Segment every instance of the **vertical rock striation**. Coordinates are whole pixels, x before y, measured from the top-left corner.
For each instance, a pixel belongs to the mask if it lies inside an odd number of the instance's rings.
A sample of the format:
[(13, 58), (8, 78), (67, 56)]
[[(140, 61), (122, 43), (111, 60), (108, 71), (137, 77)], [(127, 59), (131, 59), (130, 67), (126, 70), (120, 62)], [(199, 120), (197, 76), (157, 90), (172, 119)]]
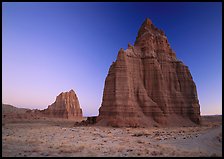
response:
[(79, 103), (78, 98), (75, 93), (74, 90), (70, 90), (69, 92), (63, 92), (59, 94), (56, 98), (56, 101), (52, 104), (48, 106), (48, 108), (40, 112), (43, 112), (43, 114), (49, 117), (62, 118), (67, 119), (80, 118), (84, 117), (82, 115), (82, 110), (80, 107)]
[(165, 125), (166, 126), (191, 125), (194, 123), (199, 124), (200, 120), (200, 110), (199, 101), (197, 95), (196, 87), (189, 70), (183, 63), (176, 58), (176, 54), (171, 48), (163, 31), (157, 28), (152, 24), (151, 20), (147, 18), (140, 28), (134, 46), (128, 44), (128, 48), (126, 50), (120, 49), (117, 56), (116, 62), (113, 62), (106, 77), (102, 104), (99, 110), (99, 115), (97, 118), (97, 125), (122, 126), (151, 126), (155, 124)]

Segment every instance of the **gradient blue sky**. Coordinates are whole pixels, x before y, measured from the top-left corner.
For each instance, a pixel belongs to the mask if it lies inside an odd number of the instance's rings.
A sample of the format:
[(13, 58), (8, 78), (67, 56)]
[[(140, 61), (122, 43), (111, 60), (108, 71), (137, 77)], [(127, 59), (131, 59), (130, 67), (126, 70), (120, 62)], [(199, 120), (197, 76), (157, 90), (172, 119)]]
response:
[(3, 103), (11, 104), (18, 107), (33, 108), (43, 109), (54, 102), (56, 97), (60, 92), (68, 91), (73, 88), (77, 95), (85, 116), (98, 115), (98, 110), (101, 104), (105, 79), (110, 66), (115, 59), (120, 48), (126, 49), (129, 41), (133, 45), (137, 34), (138, 30), (147, 16), (159, 28), (165, 31), (169, 41), (178, 58), (188, 66), (196, 84), (201, 108), (201, 114), (222, 114), (222, 3), (207, 3), (203, 2), (199, 3), (130, 3), (121, 3), (117, 2), (109, 3), (64, 3), (59, 2), (55, 3), (2, 3), (2, 88)]

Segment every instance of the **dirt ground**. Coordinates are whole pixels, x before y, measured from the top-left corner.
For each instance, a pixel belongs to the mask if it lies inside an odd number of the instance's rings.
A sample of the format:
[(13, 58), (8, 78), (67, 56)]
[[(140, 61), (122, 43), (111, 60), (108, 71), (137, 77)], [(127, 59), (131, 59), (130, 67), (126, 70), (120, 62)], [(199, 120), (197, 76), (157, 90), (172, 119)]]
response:
[(140, 156), (188, 156), (222, 156), (222, 116), (204, 116), (202, 119), (202, 125), (195, 127), (179, 127), (161, 128), (157, 127), (149, 128), (119, 128), (95, 126), (78, 126), (74, 127), (74, 121), (58, 120), (27, 120), (4, 122), (2, 124), (2, 157), (15, 156), (15, 157), (24, 156), (31, 157), (38, 156), (36, 157), (57, 156), (103, 156), (101, 157), (120, 156)]

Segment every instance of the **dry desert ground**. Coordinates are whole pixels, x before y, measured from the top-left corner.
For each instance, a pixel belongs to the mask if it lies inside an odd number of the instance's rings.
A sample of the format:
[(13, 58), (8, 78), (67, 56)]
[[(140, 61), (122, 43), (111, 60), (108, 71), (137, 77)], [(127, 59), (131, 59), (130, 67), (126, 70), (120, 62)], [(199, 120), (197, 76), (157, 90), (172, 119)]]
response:
[(160, 127), (146, 128), (124, 128), (104, 127), (91, 125), (89, 126), (74, 126), (74, 121), (60, 120), (46, 120), (48, 119), (30, 120), (2, 121), (2, 156), (5, 157), (13, 156), (17, 157), (21, 156), (30, 156), (32, 157), (37, 156), (41, 157), (52, 156), (100, 156), (104, 157), (111, 156), (140, 156), (154, 156), (222, 156), (222, 116), (202, 116), (202, 125), (194, 127), (176, 127), (164, 128)]

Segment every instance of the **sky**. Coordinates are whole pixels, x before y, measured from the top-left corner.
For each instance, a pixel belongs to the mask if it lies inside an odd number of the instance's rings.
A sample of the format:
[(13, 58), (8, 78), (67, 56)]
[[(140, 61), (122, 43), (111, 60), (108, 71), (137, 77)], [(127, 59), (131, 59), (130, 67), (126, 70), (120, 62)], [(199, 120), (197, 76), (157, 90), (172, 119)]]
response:
[(184, 2), (171, 2), (167, 3), (163, 2), (143, 2), (139, 3), (135, 2), (69, 2), (65, 3), (61, 2), (18, 2), (4, 2), (2, 5), (2, 97), (3, 103), (25, 108), (36, 109), (44, 109), (55, 101), (57, 95), (63, 92), (73, 89), (77, 94), (84, 116), (89, 116), (98, 115), (98, 110), (101, 105), (105, 80), (112, 62), (116, 60), (117, 55), (120, 48), (127, 49), (128, 43), (134, 44), (139, 29), (141, 25), (146, 18), (150, 18), (155, 26), (164, 31), (172, 48), (176, 53), (177, 58), (189, 67), (191, 73), (196, 86), (202, 115), (222, 114), (222, 2)]

